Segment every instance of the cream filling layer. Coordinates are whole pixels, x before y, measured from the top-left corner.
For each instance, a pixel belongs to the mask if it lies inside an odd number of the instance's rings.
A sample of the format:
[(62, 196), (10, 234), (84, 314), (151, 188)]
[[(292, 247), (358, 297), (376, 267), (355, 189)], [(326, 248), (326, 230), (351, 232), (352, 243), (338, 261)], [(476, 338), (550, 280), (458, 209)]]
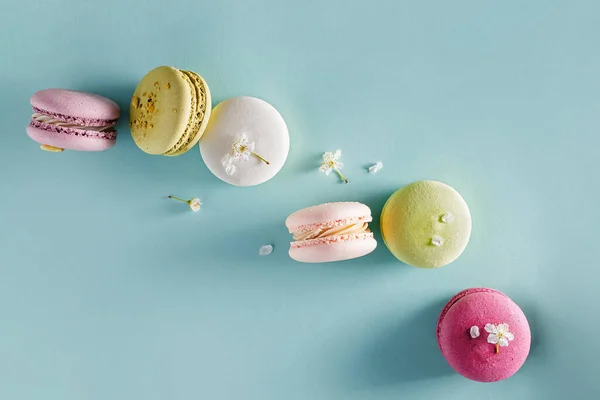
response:
[(91, 127), (74, 124), (50, 117), (50, 116), (38, 113), (34, 113), (31, 118), (39, 122), (51, 125), (82, 130), (91, 131), (102, 132), (110, 129), (114, 126), (110, 125), (95, 127)]
[(359, 223), (329, 228), (318, 228), (313, 230), (300, 232), (298, 233), (293, 233), (293, 237), (295, 241), (300, 241), (316, 239), (337, 236), (350, 234), (354, 234), (367, 233), (371, 231), (368, 228), (368, 222)]

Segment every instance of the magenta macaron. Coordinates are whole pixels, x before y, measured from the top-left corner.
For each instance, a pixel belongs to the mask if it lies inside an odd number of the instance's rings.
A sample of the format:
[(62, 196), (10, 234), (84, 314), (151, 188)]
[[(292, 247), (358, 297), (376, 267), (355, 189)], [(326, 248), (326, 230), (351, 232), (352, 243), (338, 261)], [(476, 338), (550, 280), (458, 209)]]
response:
[(26, 130), (29, 137), (40, 144), (43, 150), (59, 152), (65, 149), (81, 151), (102, 151), (112, 148), (116, 141), (117, 133), (114, 128), (120, 115), (120, 108), (113, 100), (94, 94), (62, 89), (47, 89), (36, 92), (30, 100), (34, 113)]
[(531, 341), (531, 334), (529, 324), (522, 310), (508, 296), (494, 289), (482, 288), (472, 288), (461, 291), (446, 304), (440, 315), (437, 326), (437, 339), (440, 350), (447, 361), (454, 370), (468, 379), (481, 382), (493, 382), (509, 378), (521, 368), (529, 353)]
[(372, 221), (371, 211), (368, 206), (357, 202), (337, 202), (318, 205), (300, 210), (290, 215), (286, 221), (286, 226), (294, 239), (290, 246), (289, 254), (291, 258), (297, 261), (309, 263), (317, 263), (347, 260), (360, 257), (370, 253), (376, 248), (377, 244), (372, 233), (368, 227), (368, 223)]

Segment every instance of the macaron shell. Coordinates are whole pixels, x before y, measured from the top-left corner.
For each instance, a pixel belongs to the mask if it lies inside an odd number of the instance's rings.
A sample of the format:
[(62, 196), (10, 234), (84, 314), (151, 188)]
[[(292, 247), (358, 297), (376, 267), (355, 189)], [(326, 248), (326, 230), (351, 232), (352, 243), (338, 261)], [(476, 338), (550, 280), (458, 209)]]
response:
[(53, 116), (65, 116), (71, 122), (83, 125), (89, 125), (90, 120), (101, 120), (96, 122), (100, 124), (119, 119), (120, 113), (120, 108), (115, 102), (105, 97), (90, 93), (63, 89), (46, 89), (37, 92), (31, 97), (30, 102), (33, 108), (44, 112)]
[(130, 107), (130, 125), (132, 137), (140, 149), (149, 154), (160, 155), (174, 148), (185, 133), (195, 106), (196, 98), (190, 87), (189, 79), (178, 69), (167, 66), (161, 66), (150, 71), (139, 83), (133, 95)]
[(116, 142), (116, 137), (111, 139), (98, 137), (85, 136), (86, 131), (62, 128), (58, 130), (47, 130), (29, 125), (26, 129), (27, 135), (33, 140), (42, 145), (47, 145), (62, 149), (81, 151), (103, 151), (112, 148)]
[[(404, 263), (421, 268), (436, 268), (449, 264), (458, 258), (467, 246), (471, 232), (471, 216), (467, 204), (457, 191), (443, 183), (435, 181), (419, 181), (408, 185), (398, 190), (389, 198), (384, 207), (381, 217), (381, 231), (385, 243), (394, 256)], [(440, 246), (435, 246), (431, 240), (437, 237), (442, 238), (443, 242)], [(452, 220), (448, 222), (443, 222), (441, 217), (450, 213)]]
[[(237, 186), (254, 186), (268, 181), (278, 173), (286, 161), (290, 145), (288, 129), (284, 120), (275, 108), (263, 100), (252, 97), (236, 97), (224, 101), (214, 108), (207, 128), (200, 140), (200, 150), (202, 158), (209, 169), (215, 176), (227, 183)], [(233, 175), (227, 175), (223, 162), (223, 158), (232, 152), (233, 143), (244, 133), (247, 135), (249, 143), (255, 142), (254, 152), (269, 161), (269, 166), (256, 157), (252, 156), (246, 161), (235, 162), (236, 170)]]
[(190, 81), (194, 87), (197, 98), (197, 103), (195, 115), (193, 115), (193, 126), (184, 142), (178, 147), (176, 144), (176, 148), (165, 153), (168, 156), (176, 156), (184, 154), (196, 145), (205, 131), (210, 118), (212, 107), (212, 103), (211, 94), (207, 83), (201, 76), (191, 71), (181, 71), (190, 78)]
[(332, 221), (342, 220), (355, 217), (364, 217), (372, 215), (369, 207), (363, 204), (356, 202), (337, 202), (335, 203), (328, 203), (306, 208), (295, 212), (288, 217), (285, 224), (289, 231), (291, 232), (298, 227)]
[[(482, 291), (473, 289), (457, 300), (452, 299), (440, 317), (437, 329), (438, 344), (446, 360), (455, 371), (469, 379), (481, 382), (494, 382), (508, 378), (518, 371), (525, 361), (529, 353), (531, 341), (531, 334), (528, 322), (523, 312), (512, 300), (502, 293), (489, 289)], [(484, 328), (487, 323), (496, 324), (505, 323), (509, 325), (509, 330), (514, 336), (514, 340), (509, 341), (509, 346), (499, 348), (499, 352), (495, 354), (495, 345), (487, 342), (488, 333)], [(472, 338), (469, 332), (472, 326), (477, 326), (480, 331), (480, 337)]]
[(352, 259), (364, 256), (374, 251), (377, 246), (377, 241), (372, 237), (367, 238), (353, 239), (330, 243), (325, 243), (299, 248), (291, 247), (289, 251), (290, 257), (297, 261), (305, 263), (319, 263), (341, 261)]

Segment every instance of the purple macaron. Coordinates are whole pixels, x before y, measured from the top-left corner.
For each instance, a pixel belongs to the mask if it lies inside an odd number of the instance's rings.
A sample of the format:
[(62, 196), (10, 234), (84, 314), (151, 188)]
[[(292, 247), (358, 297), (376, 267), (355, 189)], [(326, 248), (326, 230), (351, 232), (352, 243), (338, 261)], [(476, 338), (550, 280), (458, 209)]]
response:
[(61, 89), (47, 89), (35, 93), (30, 100), (34, 113), (26, 130), (29, 137), (40, 144), (43, 150), (59, 152), (65, 149), (81, 151), (103, 151), (112, 148), (116, 141), (117, 133), (114, 128), (120, 115), (120, 108), (113, 100), (97, 95), (83, 92)]

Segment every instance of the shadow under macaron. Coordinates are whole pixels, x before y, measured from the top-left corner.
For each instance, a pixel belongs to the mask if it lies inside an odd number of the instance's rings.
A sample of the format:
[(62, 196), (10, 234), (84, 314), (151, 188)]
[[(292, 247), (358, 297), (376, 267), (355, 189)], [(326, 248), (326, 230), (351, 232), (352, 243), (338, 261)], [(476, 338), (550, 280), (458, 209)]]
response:
[(367, 340), (361, 351), (352, 366), (353, 370), (347, 380), (356, 382), (361, 388), (370, 388), (397, 385), (407, 382), (412, 382), (433, 379), (454, 374), (452, 369), (445, 360), (437, 345), (436, 332), (437, 320), (442, 309), (447, 301), (446, 297), (438, 299), (416, 313), (405, 319), (399, 319), (382, 328), (378, 335)]

